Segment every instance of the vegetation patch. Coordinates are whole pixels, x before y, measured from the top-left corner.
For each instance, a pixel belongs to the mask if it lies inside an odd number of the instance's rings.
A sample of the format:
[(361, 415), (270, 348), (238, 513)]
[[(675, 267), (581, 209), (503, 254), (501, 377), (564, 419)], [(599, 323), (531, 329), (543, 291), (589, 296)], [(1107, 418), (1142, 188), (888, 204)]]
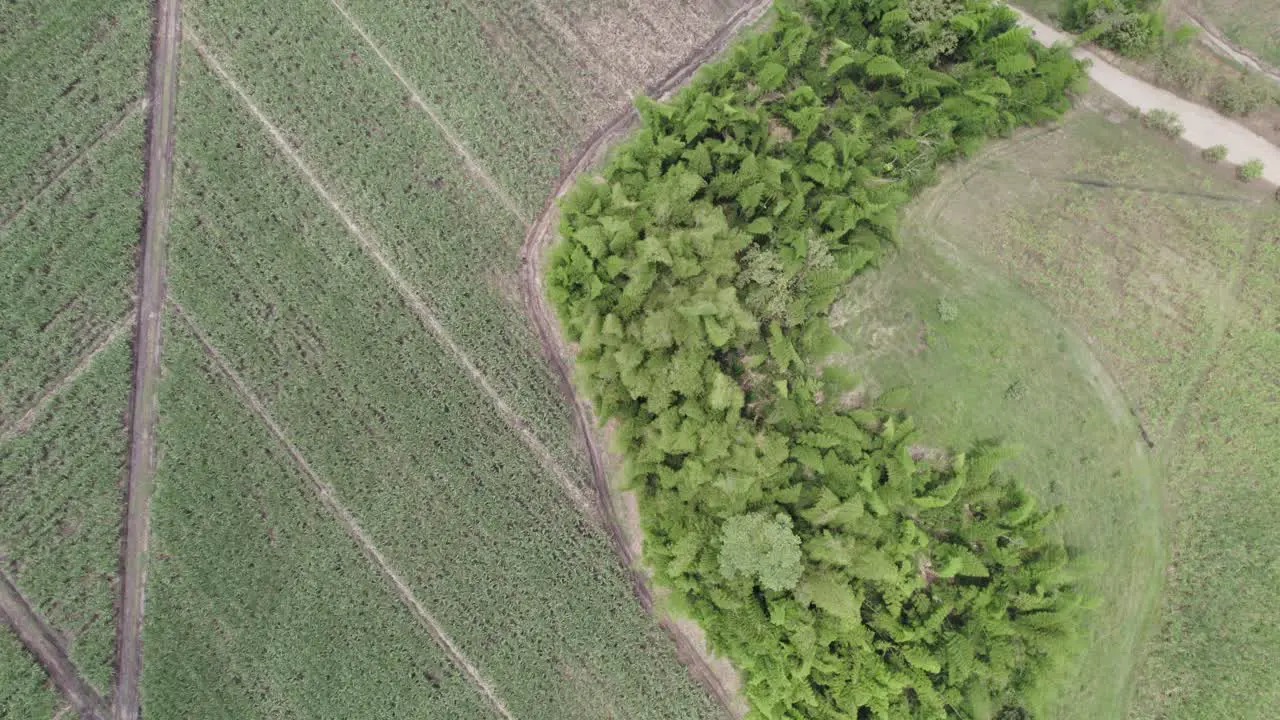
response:
[(1063, 0), (1061, 19), (1064, 29), (1082, 34), (1081, 40), (1096, 42), (1102, 46), (1127, 56), (1138, 57), (1148, 56), (1160, 48), (1164, 35), (1164, 17), (1159, 11), (1160, 0)]
[(937, 164), (977, 150), (988, 137), (1059, 116), (1081, 69), (1064, 51), (1034, 45), (1009, 10), (978, 0), (930, 5), (829, 0), (782, 11), (771, 30), (741, 42), (726, 60), (709, 65), (670, 105), (641, 101), (642, 130), (618, 150), (599, 178), (582, 181), (562, 204), (561, 241), (552, 255), (548, 288), (569, 338), (578, 344), (579, 375), (601, 415), (616, 419), (628, 483), (639, 494), (647, 560), (676, 603), (703, 625), (713, 646), (744, 671), (753, 717), (983, 717), (1043, 711), (1067, 652), (1082, 600), (1052, 520), (1022, 485), (995, 470), (1003, 451), (982, 445), (947, 462), (916, 459), (914, 424), (882, 397), (875, 408), (841, 405), (842, 373), (820, 361), (839, 344), (828, 323), (829, 306), (850, 278), (876, 263), (894, 235), (899, 207), (934, 178)]

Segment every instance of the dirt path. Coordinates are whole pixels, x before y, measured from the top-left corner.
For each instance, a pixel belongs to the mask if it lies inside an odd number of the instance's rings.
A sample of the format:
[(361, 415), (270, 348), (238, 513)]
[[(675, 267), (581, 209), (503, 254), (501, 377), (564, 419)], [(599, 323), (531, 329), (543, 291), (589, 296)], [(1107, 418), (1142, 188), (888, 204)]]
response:
[(155, 0), (151, 66), (149, 80), (149, 111), (146, 136), (143, 223), (138, 274), (138, 310), (134, 348), (134, 374), (129, 416), (130, 443), (126, 487), (126, 506), (121, 557), (121, 591), (117, 612), (116, 672), (113, 708), (115, 720), (136, 720), (140, 713), (139, 681), (142, 664), (142, 633), (149, 534), (149, 507), (155, 464), (156, 396), (160, 363), (160, 338), (165, 287), (165, 246), (169, 225), (173, 162), (175, 105), (177, 98), (180, 0)]
[(1280, 72), (1275, 71), (1251, 52), (1233, 45), (1218, 28), (1207, 20), (1184, 9), (1188, 21), (1201, 31), (1198, 37), (1200, 41), (1214, 52), (1266, 77), (1275, 83), (1280, 84)]
[(407, 583), (389, 562), (359, 525), (354, 515), (340, 503), (333, 488), (320, 477), (259, 400), (213, 345), (191, 316), (170, 298), (169, 305), (174, 313), (198, 339), (206, 355), (233, 387), (243, 403), (256, 415), (305, 476), (318, 499), (342, 526), (368, 559), (392, 586), (399, 597), (458, 668), (485, 697), (496, 713), (506, 720), (516, 720), (491, 685), (452, 641), (441, 626), (416, 597)]
[[(544, 254), (554, 237), (553, 224), (557, 217), (556, 201), (569, 189), (581, 174), (601, 161), (610, 146), (633, 129), (639, 117), (633, 108), (628, 108), (591, 136), (579, 152), (526, 235), (522, 246), (520, 279), (523, 298), (544, 352), (554, 371), (561, 390), (571, 403), (575, 424), (586, 450), (596, 494), (611, 542), (625, 569), (630, 573), (635, 594), (646, 611), (653, 613), (653, 597), (638, 559), (629, 544), (618, 514), (595, 430), (597, 423), (588, 401), (577, 394), (571, 379), (572, 354), (559, 333), (559, 326), (546, 300), (542, 283)], [(741, 30), (762, 18), (772, 4), (767, 0), (753, 0), (732, 15), (712, 38), (666, 76), (649, 84), (646, 89), (651, 97), (667, 98), (683, 86), (703, 64), (722, 51)], [(725, 683), (709, 666), (700, 647), (688, 631), (666, 617), (658, 621), (676, 644), (678, 654), (690, 671), (712, 694), (730, 716), (741, 715), (740, 702), (726, 689)]]
[[(1280, 186), (1280, 148), (1250, 130), (1210, 109), (1182, 98), (1129, 75), (1090, 51), (1077, 47), (1072, 50), (1073, 57), (1090, 61), (1089, 75), (1096, 84), (1142, 112), (1159, 109), (1176, 113), (1184, 126), (1183, 139), (1201, 149), (1219, 145), (1227, 146), (1229, 162), (1239, 165), (1251, 159), (1260, 159), (1264, 164), (1264, 179)], [(1075, 37), (1054, 29), (1015, 7), (1010, 8), (1020, 16), (1020, 24), (1033, 30), (1034, 38), (1045, 44), (1061, 43), (1074, 44)]]
[(28, 651), (39, 662), (62, 695), (80, 715), (81, 720), (108, 720), (109, 716), (102, 698), (72, 663), (59, 637), (29, 605), (6, 573), (0, 571), (0, 620), (11, 628)]

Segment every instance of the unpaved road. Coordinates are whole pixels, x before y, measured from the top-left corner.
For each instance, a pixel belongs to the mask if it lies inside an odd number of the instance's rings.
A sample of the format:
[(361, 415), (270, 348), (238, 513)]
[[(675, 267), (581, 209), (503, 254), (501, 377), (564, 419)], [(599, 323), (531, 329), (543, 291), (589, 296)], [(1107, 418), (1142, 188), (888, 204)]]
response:
[[(1201, 149), (1219, 145), (1227, 146), (1229, 162), (1239, 165), (1251, 159), (1260, 159), (1264, 164), (1264, 178), (1273, 184), (1280, 185), (1280, 148), (1236, 122), (1210, 109), (1187, 100), (1129, 75), (1086, 49), (1074, 48), (1071, 53), (1077, 58), (1091, 61), (1089, 75), (1096, 84), (1142, 112), (1159, 109), (1175, 112), (1184, 126), (1183, 139)], [(1074, 44), (1074, 37), (1056, 30), (1016, 8), (1011, 8), (1020, 16), (1022, 25), (1031, 29), (1035, 38), (1045, 44), (1061, 43)]]
[(54, 684), (83, 720), (109, 720), (103, 698), (84, 679), (72, 663), (58, 636), (29, 605), (5, 572), (0, 572), (0, 619), (14, 631), (21, 642), (43, 667)]
[[(646, 611), (653, 613), (653, 596), (620, 522), (595, 431), (596, 419), (588, 402), (577, 394), (571, 380), (571, 353), (559, 334), (559, 326), (546, 301), (542, 285), (544, 253), (554, 238), (553, 225), (557, 218), (556, 201), (571, 188), (578, 176), (599, 162), (609, 147), (635, 127), (638, 116), (633, 108), (628, 108), (591, 136), (579, 152), (526, 235), (522, 246), (520, 279), (523, 297), (545, 354), (552, 366), (562, 391), (571, 402), (576, 426), (586, 449), (597, 497), (611, 542), (625, 569), (630, 573), (635, 594)], [(667, 98), (687, 82), (698, 68), (724, 49), (742, 29), (758, 21), (770, 8), (770, 0), (753, 0), (728, 18), (717, 33), (666, 76), (649, 84), (646, 89), (651, 97)], [(659, 623), (675, 642), (678, 655), (691, 672), (712, 694), (728, 715), (737, 717), (742, 714), (741, 703), (707, 663), (697, 642), (676, 623), (666, 618), (659, 618)]]
[(155, 0), (145, 159), (146, 166), (138, 286), (138, 310), (134, 348), (134, 374), (129, 414), (130, 444), (126, 486), (126, 506), (121, 557), (122, 582), (117, 615), (116, 672), (113, 708), (115, 720), (136, 720), (140, 714), (139, 680), (142, 663), (142, 631), (149, 534), (149, 506), (155, 467), (156, 398), (160, 360), (160, 338), (165, 290), (165, 244), (169, 226), (180, 33), (180, 0)]

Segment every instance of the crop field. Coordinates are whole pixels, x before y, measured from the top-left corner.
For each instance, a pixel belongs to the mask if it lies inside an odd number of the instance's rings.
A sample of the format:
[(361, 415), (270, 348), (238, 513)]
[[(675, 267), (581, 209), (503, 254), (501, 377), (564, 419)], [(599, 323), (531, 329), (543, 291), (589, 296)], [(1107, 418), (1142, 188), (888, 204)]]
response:
[[(1120, 646), (1140, 662), (1126, 685), (1098, 682), (1112, 701), (1130, 700), (1130, 718), (1265, 718), (1275, 704), (1276, 631), (1263, 609), (1280, 584), (1273, 558), (1280, 541), (1267, 518), (1277, 512), (1276, 377), (1269, 354), (1276, 349), (1277, 261), (1280, 215), (1266, 188), (1247, 186), (1120, 113), (1109, 99), (1093, 96), (1056, 132), (1033, 131), (992, 147), (952, 174), (909, 214), (913, 237), (931, 243), (930, 250), (905, 249), (903, 255), (945, 279), (955, 266), (993, 269), (995, 280), (960, 282), (959, 291), (920, 277), (886, 282), (888, 296), (898, 292), (903, 307), (879, 338), (862, 337), (862, 349), (884, 346), (868, 372), (881, 382), (953, 383), (955, 402), (932, 408), (914, 391), (924, 419), (959, 436), (991, 430), (1025, 445), (1028, 453), (1046, 453), (1043, 437), (1069, 438), (1083, 422), (1079, 442), (1092, 443), (1093, 467), (1073, 468), (1074, 484), (1115, 482), (1133, 438), (1132, 425), (1108, 410), (1105, 384), (1071, 393), (1060, 372), (1035, 377), (1019, 367), (1025, 362), (1049, 370), (1091, 355), (1110, 374), (1138, 425), (1156, 480), (1154, 492), (1138, 467), (1120, 476), (1134, 486), (1100, 491), (1084, 509), (1070, 493), (1053, 495), (1066, 504), (1067, 533), (1095, 531), (1078, 537), (1101, 584), (1098, 640), (1117, 640), (1105, 627), (1123, 628)], [(1010, 281), (1022, 308), (998, 312), (1026, 319), (1002, 324), (982, 287)], [(1156, 530), (1131, 507), (1107, 508), (1120, 501), (1165, 508), (1163, 553), (1150, 550)], [(992, 355), (1001, 338), (1024, 331), (1034, 340), (1026, 360), (1007, 350)], [(1146, 622), (1154, 562), (1165, 584), (1154, 622)], [(1057, 418), (1026, 416), (1031, 405), (1063, 403)], [(1078, 386), (1093, 374), (1086, 365), (1073, 371)], [(1055, 362), (1037, 363), (1034, 353), (1061, 354)], [(1135, 600), (1130, 606), (1111, 601), (1118, 590)], [(1132, 641), (1149, 637), (1141, 652), (1132, 653)], [(945, 298), (951, 304), (944, 323), (938, 309)], [(1119, 704), (1091, 716), (1117, 716)], [(1126, 612), (1140, 627), (1123, 626)]]
[(0, 550), (11, 576), (33, 605), (66, 640), (71, 657), (93, 685), (104, 688), (110, 677), (114, 645), (113, 603), (118, 552), (121, 494), (118, 484), (123, 469), (126, 444), (122, 418), (128, 392), (130, 348), (126, 337), (111, 342), (75, 382), (54, 398), (26, 432), (0, 442)]
[[(567, 420), (521, 318), (495, 289), (470, 280), (514, 265), (520, 227), (481, 189), (474, 186), (428, 116), (401, 105), (403, 90), (381, 65), (355, 65), (352, 77), (330, 70), (315, 76), (352, 104), (328, 108), (331, 115), (281, 113), (303, 129), (270, 131), (290, 95), (272, 72), (241, 74), (236, 55), (222, 51), (197, 22), (182, 62), (176, 190), (169, 270), (171, 295), (266, 414), (362, 527), (364, 532), (516, 717), (702, 717), (712, 713), (710, 701), (676, 660), (671, 646), (637, 604), (603, 534), (571, 499), (587, 478), (570, 444)], [(185, 547), (164, 570), (192, 580), (150, 586), (151, 607), (191, 607), (198, 588), (222, 579), (211, 556), (222, 552), (218, 544), (187, 539), (183, 511), (164, 500), (172, 458), (221, 452), (218, 440), (162, 422), (154, 538), (157, 547)], [(148, 653), (180, 653), (182, 613), (149, 613), (145, 634)], [(345, 54), (360, 42), (358, 35), (331, 37), (346, 27), (336, 12), (337, 23), (289, 30), (315, 42), (296, 51)], [(385, 161), (422, 163), (443, 185), (407, 183), (394, 172), (370, 174), (362, 151), (390, 155)], [(393, 151), (389, 143), (327, 142), (355, 125), (347, 111), (370, 119), (412, 152)], [(150, 675), (144, 681), (144, 702), (166, 709), (181, 679)], [(250, 587), (211, 599), (213, 614), (228, 613), (266, 591)], [(529, 422), (530, 434), (514, 430), (489, 393), (498, 394)], [(265, 417), (245, 416), (247, 437), (271, 444)], [(160, 406), (181, 406), (185, 383), (168, 384)], [(197, 713), (214, 712), (219, 703), (204, 695)], [(462, 351), (475, 360), (476, 380), (458, 357)], [(404, 611), (398, 607), (369, 622), (391, 622)], [(246, 49), (253, 29), (246, 27), (237, 46)], [(533, 450), (541, 437), (548, 437), (546, 456)], [(209, 679), (211, 685), (234, 682), (226, 675)], [(540, 401), (546, 413), (524, 415)], [(345, 539), (328, 552), (350, 551)], [(386, 255), (365, 252), (376, 241)]]
[(6, 631), (0, 634), (0, 718), (51, 718), (58, 703), (57, 694), (49, 687), (46, 675), (39, 665), (27, 654), (13, 634)]
[(206, 356), (189, 329), (171, 318), (166, 334), (163, 436), (166, 455), (154, 503), (156, 542), (149, 586), (148, 653), (143, 686), (146, 711), (150, 717), (356, 717), (481, 718), (495, 716), (371, 567), (307, 487), (307, 481)]

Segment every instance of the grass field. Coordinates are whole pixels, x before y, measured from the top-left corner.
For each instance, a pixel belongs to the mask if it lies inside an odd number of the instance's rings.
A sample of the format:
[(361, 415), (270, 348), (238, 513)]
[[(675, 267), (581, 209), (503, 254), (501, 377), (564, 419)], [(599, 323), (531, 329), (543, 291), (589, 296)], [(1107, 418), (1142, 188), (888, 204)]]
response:
[(58, 703), (57, 695), (48, 685), (47, 675), (23, 648), (15, 635), (6, 631), (0, 634), (0, 718), (51, 718)]
[[(671, 646), (637, 604), (603, 534), (585, 518), (431, 331), (382, 266), (370, 257), (338, 214), (308, 182), (238, 96), (191, 51), (183, 56), (174, 223), (170, 249), (170, 290), (323, 481), (327, 482), (429, 611), (493, 686), (516, 717), (704, 717), (712, 712), (710, 702), (675, 659)], [(518, 226), (468, 180), (427, 116), (401, 107), (402, 90), (384, 70), (367, 63), (354, 79), (333, 71), (322, 76), (337, 95), (357, 93), (349, 105), (331, 107), (329, 115), (281, 112), (301, 126), (281, 132), (302, 148), (308, 168), (359, 228), (382, 243), (407, 284), (427, 298), (458, 345), (520, 413), (541, 401), (547, 413), (525, 415), (573, 481), (586, 482), (559, 403), (516, 309), (503, 306), (495, 290), (467, 280), (514, 265)], [(191, 580), (149, 588), (152, 607), (193, 607), (195, 588), (216, 582), (229, 567), (216, 568), (217, 543), (183, 540), (183, 511), (163, 502), (173, 459), (197, 453), (220, 458), (222, 440), (164, 425), (155, 514), (157, 548), (187, 542), (166, 570)], [(377, 124), (409, 152), (391, 152), (391, 143), (321, 142), (346, 129), (353, 113), (387, 113)], [(180, 612), (149, 613), (145, 646), (161, 656), (181, 651)], [(287, 105), (289, 96), (266, 67), (242, 82), (265, 116)], [(376, 161), (360, 151), (385, 154), (388, 163), (421, 161), (446, 187), (406, 183), (393, 171), (368, 173)], [(265, 602), (269, 589), (249, 587), (210, 599), (213, 614), (234, 613), (238, 602)], [(316, 42), (298, 52), (333, 52), (326, 43), (341, 24), (298, 29)], [(168, 708), (163, 689), (180, 683), (148, 676), (147, 706)], [(184, 383), (171, 384), (160, 406), (181, 406)], [(238, 74), (236, 55), (222, 55), (210, 39), (207, 53)], [(194, 713), (214, 713), (219, 705), (213, 695), (203, 695)], [(392, 198), (392, 182), (404, 199), (379, 209), (374, 198)], [(398, 610), (382, 612), (368, 622), (389, 622)], [(214, 521), (204, 533), (233, 532)], [(391, 669), (374, 679), (391, 682)]]
[(1232, 43), (1248, 51), (1272, 67), (1280, 67), (1280, 14), (1272, 0), (1194, 0), (1192, 4), (1209, 20), (1219, 27)]
[(992, 439), (1019, 446), (1019, 454), (1004, 464), (1007, 472), (1026, 481), (1046, 503), (1061, 505), (1066, 543), (1088, 558), (1083, 568), (1088, 590), (1100, 607), (1090, 622), (1088, 645), (1054, 719), (1065, 720), (1119, 717), (1126, 698), (1126, 679), (1159, 596), (1163, 559), (1158, 478), (1120, 393), (1080, 339), (1045, 308), (992, 269), (931, 233), (928, 221), (906, 227), (898, 250), (881, 269), (861, 277), (835, 311), (851, 350), (841, 361), (863, 377), (862, 390), (873, 395), (895, 387), (907, 390), (904, 406), (921, 427), (921, 442), (959, 450)]
[[(1001, 401), (1012, 396), (1057, 404), (1059, 373), (1037, 378), (1018, 367), (1040, 356), (1052, 357), (1055, 335), (1083, 337), (1083, 349), (1108, 370), (1154, 448), (1150, 450), (1161, 485), (1168, 545), (1159, 612), (1127, 690), (1114, 677), (1106, 697), (1131, 698), (1131, 718), (1267, 718), (1276, 705), (1273, 678), (1280, 642), (1264, 607), (1280, 584), (1274, 553), (1280, 544), (1269, 518), (1277, 512), (1276, 381), (1271, 354), (1276, 348), (1276, 245), (1280, 232), (1280, 213), (1266, 188), (1240, 185), (1227, 169), (1204, 165), (1191, 151), (1141, 128), (1102, 97), (1093, 97), (1056, 132), (1035, 131), (992, 147), (955, 172), (911, 213), (917, 236), (933, 242), (921, 265), (930, 268), (929, 253), (993, 268), (1032, 300), (1019, 302), (1008, 324), (989, 319), (1005, 301), (985, 303), (917, 278), (901, 283), (904, 311), (916, 314), (929, 328), (924, 338), (909, 337), (907, 349), (925, 347), (891, 372), (935, 384), (951, 381), (963, 404), (923, 412), (958, 438), (981, 427), (977, 418), (999, 416), (1032, 451), (1056, 430), (1065, 442), (1074, 416), (1033, 418)], [(1153, 560), (1134, 549), (1102, 544), (1091, 555), (1100, 581), (1138, 581), (1126, 573)], [(1026, 324), (1035, 329), (1024, 359), (1011, 352), (992, 358), (985, 337), (1004, 338)], [(936, 302), (944, 297), (955, 304), (958, 318), (949, 326), (937, 318)], [(1069, 394), (1077, 406), (1099, 405), (1097, 390)], [(1102, 507), (1092, 509), (1110, 520), (1097, 522), (1097, 539), (1117, 531)], [(1144, 491), (1129, 489), (1147, 509), (1157, 501)], [(1115, 509), (1129, 522), (1147, 524), (1124, 507)], [(1103, 603), (1098, 619), (1105, 623), (1116, 606)], [(1118, 717), (1118, 706), (1083, 717)], [(1107, 436), (1102, 425), (1095, 425), (1100, 451)], [(1132, 431), (1123, 430), (1112, 442), (1129, 441)], [(1042, 306), (1060, 321), (1043, 321)], [(1018, 378), (1026, 390), (1008, 393)], [(1076, 476), (1098, 482), (1095, 471)], [(1073, 513), (1067, 496), (1068, 533)]]

